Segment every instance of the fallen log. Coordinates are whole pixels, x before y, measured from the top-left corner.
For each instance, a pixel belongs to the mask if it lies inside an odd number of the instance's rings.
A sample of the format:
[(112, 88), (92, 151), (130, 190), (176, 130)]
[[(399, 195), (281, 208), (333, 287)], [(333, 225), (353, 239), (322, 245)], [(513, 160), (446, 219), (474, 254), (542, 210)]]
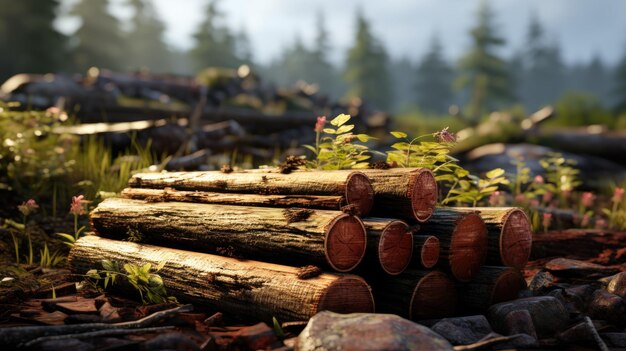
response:
[(373, 301), (369, 286), (360, 277), (352, 275), (341, 275), (325, 273), (305, 280), (297, 278), (298, 268), (255, 261), (249, 261), (232, 258), (106, 239), (90, 235), (79, 239), (72, 249), (68, 260), (70, 269), (77, 274), (85, 274), (88, 270), (98, 267), (103, 257), (116, 262), (140, 265), (151, 262), (154, 266), (165, 260), (165, 265), (159, 272), (168, 293), (178, 298), (210, 307), (234, 315), (243, 315), (265, 320), (271, 320), (273, 316), (282, 321), (307, 320), (319, 311), (328, 310), (341, 313), (364, 312), (372, 312), (374, 308)]
[(133, 188), (151, 188), (162, 189), (168, 187), (178, 190), (196, 190), (218, 192), (279, 195), (308, 195), (343, 196), (343, 204), (356, 206), (362, 215), (368, 214), (372, 208), (373, 200), (373, 191), (370, 181), (367, 176), (360, 172), (350, 171), (309, 171), (295, 172), (288, 174), (266, 171), (251, 171), (231, 173), (213, 172), (182, 172), (160, 173), (142, 173), (134, 175), (129, 181), (129, 186)]
[(248, 258), (302, 265), (311, 264), (327, 265), (340, 272), (350, 271), (360, 263), (366, 250), (366, 232), (361, 221), (357, 217), (337, 211), (314, 210), (297, 208), (292, 209), (169, 202), (152, 203), (138, 200), (112, 198), (104, 200), (90, 215), (93, 229), (102, 236), (116, 238), (132, 238), (137, 241), (162, 245), (171, 245), (192, 250), (199, 250)]
[(437, 201), (438, 190), (436, 181), (431, 171), (427, 169), (403, 168), (394, 168), (386, 170), (364, 170), (364, 172), (370, 179), (374, 193), (374, 203), (373, 214), (382, 217), (388, 216), (413, 221), (424, 222), (428, 220), (432, 214)]
[(414, 248), (413, 249), (415, 253), (413, 261), (415, 266), (429, 269), (435, 266), (439, 260), (440, 252), (440, 245), (439, 240), (436, 236), (422, 235), (413, 235)]
[(486, 264), (496, 266), (502, 265), (522, 269), (528, 261), (530, 255), (532, 243), (532, 230), (530, 221), (528, 217), (522, 209), (513, 207), (482, 207), (478, 208), (460, 207), (449, 208), (448, 209), (469, 212), (478, 211), (481, 217), (486, 224), (488, 236), (488, 247)]
[(396, 314), (415, 321), (448, 317), (454, 314), (457, 304), (457, 291), (453, 282), (445, 272), (409, 269), (397, 276), (381, 276), (368, 279), (372, 286), (377, 312)]
[(369, 267), (373, 266), (380, 267), (386, 274), (397, 275), (401, 273), (407, 268), (411, 261), (413, 252), (413, 236), (405, 222), (397, 220), (381, 218), (375, 218), (372, 217), (363, 219), (363, 223), (367, 231), (367, 249), (366, 262), (369, 261)]
[(488, 242), (487, 235), (487, 229), (484, 222), (477, 212), (458, 211), (452, 208), (437, 208), (428, 222), (422, 224), (420, 232), (435, 236), (440, 240), (440, 264), (451, 272), (452, 276), (456, 279), (463, 282), (469, 281), (476, 275), (486, 259)]
[(202, 191), (191, 191), (177, 190), (170, 188), (158, 189), (136, 188), (126, 188), (121, 193), (122, 197), (138, 200), (144, 200), (150, 202), (183, 202), (217, 204), (268, 207), (294, 207), (315, 209), (340, 210), (344, 205), (342, 196), (320, 195), (271, 195), (225, 193)]
[(517, 269), (510, 267), (505, 267), (483, 266), (471, 282), (461, 283), (457, 284), (457, 290), (464, 292), (459, 295), (459, 301), (465, 313), (483, 313), (492, 305), (498, 303), (512, 300), (518, 297), (519, 292), (526, 288), (526, 284), (521, 274)]
[(585, 229), (579, 229), (577, 230), (569, 230), (558, 232), (539, 233), (534, 235), (531, 256), (534, 259), (549, 257), (564, 257), (579, 259), (588, 259), (596, 257), (606, 250), (618, 251), (626, 246), (626, 232), (606, 232), (601, 230)]

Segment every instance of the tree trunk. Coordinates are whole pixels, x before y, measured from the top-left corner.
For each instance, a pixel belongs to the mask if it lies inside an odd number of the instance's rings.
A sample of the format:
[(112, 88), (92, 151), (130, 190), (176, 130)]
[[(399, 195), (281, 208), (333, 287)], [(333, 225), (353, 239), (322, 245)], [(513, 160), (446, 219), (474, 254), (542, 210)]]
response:
[(150, 202), (185, 202), (215, 204), (272, 207), (294, 207), (315, 209), (340, 210), (343, 204), (343, 196), (303, 195), (270, 195), (248, 194), (223, 193), (203, 191), (193, 191), (175, 190), (170, 188), (160, 189), (132, 188), (127, 188), (122, 191), (122, 196), (129, 199), (144, 200)]
[(327, 265), (338, 271), (347, 272), (356, 267), (363, 258), (366, 248), (366, 232), (361, 221), (356, 217), (336, 211), (313, 210), (296, 208), (289, 209), (171, 202), (150, 203), (145, 201), (125, 199), (106, 199), (91, 214), (92, 228), (103, 236), (118, 238), (129, 238), (143, 242), (161, 245), (175, 245), (185, 249), (205, 251), (254, 259), (305, 265), (310, 264)]
[(319, 311), (328, 310), (344, 313), (359, 312), (373, 312), (373, 299), (368, 285), (359, 277), (352, 275), (340, 275), (324, 273), (316, 277), (304, 280), (297, 278), (298, 268), (192, 252), (106, 239), (94, 236), (86, 236), (77, 241), (71, 251), (68, 259), (71, 270), (77, 274), (85, 274), (89, 269), (100, 268), (100, 263), (103, 258), (124, 263), (139, 265), (150, 263), (155, 266), (160, 262), (166, 261), (165, 267), (158, 272), (162, 279), (168, 293), (184, 300), (205, 305), (220, 311), (240, 315), (245, 315), (268, 321), (274, 316), (281, 321), (307, 320)]
[(486, 264), (496, 266), (502, 265), (522, 269), (528, 261), (530, 255), (532, 244), (532, 232), (530, 220), (524, 211), (520, 208), (508, 207), (495, 207), (491, 208), (487, 207), (474, 208), (464, 207), (456, 207), (450, 209), (454, 210), (470, 212), (479, 211), (480, 215), (485, 222), (488, 232), (488, 247)]
[(369, 217), (371, 218), (364, 218), (363, 222), (367, 231), (367, 253), (365, 259), (365, 263), (369, 263), (368, 267), (374, 267), (381, 268), (384, 273), (392, 275), (397, 275), (403, 272), (411, 262), (413, 250), (413, 235), (408, 229), (408, 225), (402, 221), (390, 219)]
[(438, 263), (440, 254), (440, 245), (439, 240), (436, 236), (422, 235), (413, 235), (414, 249), (414, 253), (413, 260), (415, 268), (425, 268), (429, 269), (433, 267)]
[(311, 171), (293, 172), (288, 174), (266, 171), (256, 171), (252, 170), (227, 174), (219, 171), (199, 172), (143, 173), (134, 175), (129, 181), (129, 186), (135, 188), (150, 188), (163, 189), (169, 187), (177, 190), (222, 192), (227, 193), (239, 193), (271, 195), (310, 195), (339, 196), (343, 197), (342, 203), (348, 205), (355, 205), (363, 216), (368, 214), (372, 208), (373, 200), (373, 192), (371, 184), (367, 176), (360, 172), (352, 171)]
[(597, 257), (606, 250), (613, 251), (615, 256), (619, 254), (619, 250), (623, 250), (626, 245), (626, 232), (608, 232), (600, 230), (586, 229), (579, 229), (577, 230), (569, 230), (558, 232), (539, 233), (533, 237), (532, 254), (533, 259), (549, 257), (563, 257), (574, 258), (583, 260)]
[(510, 267), (483, 266), (471, 282), (458, 284), (457, 287), (460, 292), (459, 297), (460, 305), (466, 313), (484, 313), (491, 305), (515, 299), (520, 291), (526, 288), (526, 284), (521, 273), (517, 269)]
[(477, 212), (463, 212), (450, 208), (437, 208), (428, 222), (421, 224), (420, 233), (436, 236), (440, 242), (441, 253), (439, 263), (450, 271), (453, 277), (460, 281), (466, 282), (471, 280), (476, 275), (486, 259), (488, 242), (487, 229), (484, 222)]
[(386, 170), (364, 170), (364, 173), (370, 178), (374, 193), (374, 207), (372, 214), (383, 217), (387, 216), (394, 217), (398, 217), (412, 222), (416, 221), (420, 222), (424, 222), (429, 219), (432, 214), (437, 201), (438, 190), (436, 181), (431, 171), (427, 169), (403, 168), (395, 168)]
[(368, 280), (372, 285), (376, 306), (376, 311), (383, 313), (392, 313), (415, 321), (448, 317), (455, 313), (457, 301), (457, 295), (454, 283), (445, 272), (409, 269), (397, 276), (378, 276)]

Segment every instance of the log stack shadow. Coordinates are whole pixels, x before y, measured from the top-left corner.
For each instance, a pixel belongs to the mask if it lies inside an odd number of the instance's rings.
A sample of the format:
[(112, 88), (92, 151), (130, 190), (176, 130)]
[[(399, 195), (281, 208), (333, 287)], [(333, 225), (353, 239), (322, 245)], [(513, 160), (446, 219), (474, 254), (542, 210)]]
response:
[(184, 301), (194, 302), (223, 312), (265, 320), (275, 317), (283, 321), (306, 320), (322, 310), (344, 313), (359, 312), (393, 313), (417, 321), (451, 316), (460, 313), (484, 312), (492, 304), (516, 298), (519, 291), (526, 287), (520, 271), (528, 259), (532, 235), (528, 218), (521, 210), (514, 208), (436, 208), (437, 184), (432, 173), (424, 168), (352, 171), (300, 171), (284, 174), (277, 170), (254, 170), (230, 173), (205, 172), (144, 173), (133, 176), (121, 197), (104, 200), (89, 216), (95, 235), (80, 239), (70, 253), (70, 267), (74, 273), (85, 274), (89, 269), (98, 268), (102, 259), (138, 264), (166, 262), (164, 269), (159, 272), (169, 293)]

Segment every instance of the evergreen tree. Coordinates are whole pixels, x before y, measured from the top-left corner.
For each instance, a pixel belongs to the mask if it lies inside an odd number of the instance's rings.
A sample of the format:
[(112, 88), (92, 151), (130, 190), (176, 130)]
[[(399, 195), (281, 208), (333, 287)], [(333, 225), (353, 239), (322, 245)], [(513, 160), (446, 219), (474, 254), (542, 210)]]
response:
[(318, 12), (316, 20), (316, 29), (315, 46), (311, 52), (312, 58), (311, 81), (318, 84), (320, 87), (320, 91), (337, 97), (340, 93), (340, 85), (337, 79), (338, 75), (335, 69), (328, 59), (328, 54), (331, 48), (328, 34), (322, 14)]
[(109, 0), (90, 1), (92, 0), (82, 0), (73, 7), (72, 14), (77, 16), (81, 19), (82, 23), (74, 35), (76, 42), (73, 51), (75, 68), (81, 71), (86, 71), (89, 67), (93, 66), (118, 70), (124, 70), (128, 47), (123, 33), (121, 29), (119, 20), (108, 12)]
[(616, 107), (618, 111), (626, 111), (626, 51), (615, 69), (614, 80), (614, 86), (612, 92), (616, 100)]
[(390, 77), (388, 69), (388, 58), (385, 49), (371, 33), (369, 24), (360, 12), (357, 15), (357, 28), (355, 41), (352, 48), (349, 50), (344, 75), (345, 79), (348, 84), (348, 95), (361, 97), (372, 103), (379, 108), (386, 109), (390, 108), (392, 103), (392, 95)]
[(513, 96), (513, 88), (511, 79), (506, 69), (506, 62), (495, 54), (496, 49), (505, 44), (505, 40), (498, 36), (492, 22), (494, 16), (487, 2), (483, 1), (480, 5), (477, 18), (479, 23), (470, 31), (473, 45), (469, 52), (462, 57), (459, 64), (461, 75), (456, 83), (459, 88), (469, 89), (470, 99), (467, 109), (467, 114), (474, 119), (478, 118), (484, 113), (512, 100)]
[(521, 97), (524, 104), (532, 110), (539, 109), (542, 105), (554, 103), (559, 98), (563, 91), (564, 85), (564, 66), (561, 59), (559, 47), (555, 44), (550, 45), (547, 41), (544, 28), (536, 15), (533, 15), (530, 22), (526, 42), (526, 49), (522, 61), (525, 73), (521, 76)]
[(599, 55), (594, 55), (589, 63), (585, 66), (581, 76), (582, 90), (592, 94), (600, 100), (603, 104), (607, 104), (609, 102), (610, 90), (610, 86), (608, 83), (610, 80), (608, 70)]
[(399, 59), (392, 59), (389, 66), (393, 84), (392, 87), (394, 93), (393, 106), (393, 111), (398, 111), (402, 109), (413, 107), (415, 103), (414, 84), (414, 76), (415, 68), (413, 63), (407, 57), (403, 57)]
[(453, 76), (453, 71), (443, 57), (441, 43), (435, 35), (432, 39), (430, 49), (419, 64), (416, 73), (415, 89), (416, 95), (416, 101), (421, 109), (428, 112), (439, 113), (446, 112), (448, 107), (452, 100), (452, 94), (451, 87)]
[(164, 41), (164, 34), (165, 26), (158, 17), (153, 5), (149, 0), (127, 0), (135, 12), (131, 20), (132, 24), (132, 29), (128, 34), (129, 50), (129, 54), (128, 58), (129, 68), (134, 69), (145, 67), (157, 72), (170, 72), (172, 67), (171, 62), (171, 53)]
[(59, 5), (59, 0), (0, 0), (0, 84), (11, 75), (18, 73), (43, 73), (54, 72), (62, 68), (62, 59), (66, 51), (66, 38), (54, 29), (53, 25)]
[(243, 26), (236, 35), (235, 38), (235, 56), (242, 62), (250, 65), (253, 61), (253, 56), (250, 41), (246, 32)]
[(236, 56), (236, 40), (229, 28), (219, 24), (220, 20), (223, 15), (217, 10), (217, 1), (210, 1), (205, 8), (205, 17), (194, 34), (195, 45), (190, 52), (191, 57), (196, 69), (200, 70), (207, 67), (218, 67), (237, 68), (243, 61)]

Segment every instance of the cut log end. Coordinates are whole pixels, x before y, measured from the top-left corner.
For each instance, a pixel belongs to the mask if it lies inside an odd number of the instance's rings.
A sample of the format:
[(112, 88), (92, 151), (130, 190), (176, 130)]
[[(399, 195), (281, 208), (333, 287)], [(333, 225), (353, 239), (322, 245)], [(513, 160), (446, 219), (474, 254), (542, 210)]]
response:
[(370, 287), (362, 278), (355, 276), (347, 276), (339, 279), (334, 282), (329, 286), (321, 297), (316, 313), (325, 310), (340, 313), (374, 313), (374, 299)]
[(456, 224), (451, 240), (448, 260), (452, 275), (460, 281), (465, 282), (471, 280), (479, 270), (486, 260), (488, 239), (486, 225), (480, 216), (476, 213), (469, 213), (462, 216)]
[(493, 304), (513, 300), (517, 298), (520, 291), (526, 288), (526, 283), (522, 275), (518, 270), (511, 268), (501, 273), (494, 283), (491, 299), (491, 304)]
[(384, 271), (391, 275), (397, 275), (401, 273), (407, 268), (411, 261), (413, 252), (413, 235), (408, 229), (407, 224), (401, 221), (393, 221), (383, 230), (378, 248), (378, 254), (380, 263)]
[(526, 214), (521, 209), (515, 209), (509, 213), (505, 219), (500, 238), (500, 254), (502, 262), (504, 265), (520, 269), (524, 267), (528, 261), (531, 252), (532, 244), (532, 231), (530, 221)]
[(348, 205), (353, 205), (357, 206), (363, 216), (368, 215), (373, 207), (374, 199), (374, 192), (369, 178), (364, 174), (360, 172), (354, 172), (348, 176), (345, 188), (345, 198)]
[(426, 169), (419, 169), (419, 174), (415, 176), (413, 183), (410, 188), (410, 193), (411, 205), (414, 217), (420, 222), (425, 222), (432, 216), (437, 200), (438, 189), (436, 181), (431, 171)]
[(363, 224), (357, 217), (345, 214), (343, 214), (332, 220), (327, 227), (325, 239), (325, 251), (327, 260), (331, 267), (337, 271), (342, 272), (347, 272), (352, 270), (360, 263), (364, 256), (366, 249), (366, 230)]
[(421, 247), (420, 254), (420, 261), (421, 265), (425, 268), (430, 268), (434, 267), (437, 263), (439, 259), (440, 253), (440, 246), (439, 239), (434, 236), (428, 236)]
[(410, 320), (416, 320), (431, 319), (447, 317), (453, 315), (456, 309), (457, 299), (456, 289), (454, 283), (444, 272), (434, 271), (429, 273), (419, 280), (412, 295), (410, 306)]

